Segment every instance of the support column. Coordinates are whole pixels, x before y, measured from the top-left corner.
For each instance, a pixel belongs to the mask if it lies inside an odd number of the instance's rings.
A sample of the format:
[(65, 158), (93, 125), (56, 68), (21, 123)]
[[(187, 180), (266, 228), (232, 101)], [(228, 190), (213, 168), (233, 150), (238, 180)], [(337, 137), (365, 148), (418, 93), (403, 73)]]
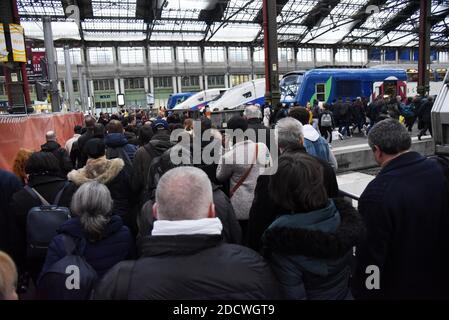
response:
[(119, 80), (118, 78), (114, 78), (114, 87), (116, 94), (116, 95), (120, 94), (120, 85)]
[(418, 73), (418, 85), (417, 92), (422, 96), (428, 94), (429, 90), (429, 76), (428, 67), (430, 63), (430, 31), (431, 25), (430, 21), (431, 9), (431, 0), (421, 0), (420, 3), (419, 33), (419, 50)]
[(151, 92), (154, 96), (154, 77), (150, 77), (149, 80), (149, 86), (150, 94)]
[(120, 93), (125, 94), (125, 86), (124, 79), (119, 79), (120, 83), (120, 88), (119, 86)]
[(277, 41), (277, 7), (276, 0), (263, 0), (263, 20), (264, 36), (265, 58), (265, 74), (266, 88), (265, 99), (268, 103), (275, 105), (280, 101), (279, 80), (278, 48)]
[(173, 93), (178, 93), (178, 85), (177, 78), (176, 76), (172, 76), (172, 83), (173, 89)]
[(71, 111), (73, 109), (75, 105), (74, 92), (72, 76), (71, 61), (70, 62), (69, 46), (65, 44), (64, 49), (65, 71), (65, 80), (66, 84), (65, 85), (65, 89), (68, 95), (69, 107)]
[(83, 72), (83, 68), (82, 64), (77, 66), (78, 72), (79, 85), (80, 95), (81, 105), (82, 111), (84, 111), (88, 110), (88, 95), (87, 84), (84, 73)]
[(149, 90), (148, 77), (144, 77), (143, 80), (144, 78), (144, 89), (145, 93), (149, 93), (150, 92)]
[(57, 87), (58, 77), (56, 68), (55, 51), (52, 32), (51, 21), (51, 17), (44, 16), (43, 21), (44, 41), (46, 53), (47, 60), (48, 78), (50, 83), (50, 87), (49, 92), (50, 92), (51, 100), (52, 112), (60, 112), (60, 101), (59, 92)]
[(204, 90), (208, 90), (208, 75), (204, 75)]
[(182, 80), (181, 76), (178, 76), (177, 79), (177, 83), (178, 93), (181, 93), (183, 89), (182, 88)]

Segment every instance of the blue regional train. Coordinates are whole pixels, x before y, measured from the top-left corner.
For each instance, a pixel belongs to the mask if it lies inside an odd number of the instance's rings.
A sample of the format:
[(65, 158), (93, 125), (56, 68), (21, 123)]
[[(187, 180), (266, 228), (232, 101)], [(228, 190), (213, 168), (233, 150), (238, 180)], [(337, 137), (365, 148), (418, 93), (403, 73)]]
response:
[[(312, 105), (314, 100), (325, 103), (330, 103), (334, 100), (340, 97), (344, 99), (348, 98), (353, 99), (360, 97), (365, 97), (372, 99), (378, 96), (388, 95), (393, 97), (400, 96), (404, 101), (407, 97), (407, 90), (406, 85), (407, 75), (405, 70), (397, 69), (340, 69), (315, 69), (307, 71), (295, 71), (287, 73), (280, 82), (281, 98), (281, 102), (292, 105), (296, 103), (302, 106), (306, 106), (309, 101)], [(264, 104), (265, 84), (265, 79), (257, 79), (239, 85), (230, 89), (220, 98), (214, 101), (210, 104), (211, 110), (217, 111), (227, 109), (233, 109), (246, 104)]]

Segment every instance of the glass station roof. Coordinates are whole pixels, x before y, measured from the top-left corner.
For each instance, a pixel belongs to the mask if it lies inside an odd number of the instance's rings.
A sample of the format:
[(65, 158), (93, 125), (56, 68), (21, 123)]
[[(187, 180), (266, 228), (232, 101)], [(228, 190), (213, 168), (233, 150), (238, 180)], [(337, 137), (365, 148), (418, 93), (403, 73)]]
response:
[[(255, 43), (263, 40), (263, 34), (261, 21), (263, 0), (78, 0), (79, 19), (72, 15), (73, 11), (66, 13), (68, 0), (18, 0), (19, 15), (28, 38), (43, 39), (41, 16), (52, 16), (53, 31), (55, 39), (65, 39), (95, 41), (140, 41), (145, 40), (162, 42), (166, 41), (213, 42), (240, 42)], [(305, 44), (395, 46), (414, 46), (418, 45), (419, 15), (420, 0), (343, 0), (339, 1), (319, 0), (277, 0), (278, 8), (278, 38), (280, 43), (287, 42), (299, 45)], [(449, 0), (432, 0), (431, 41), (434, 46), (449, 46)]]

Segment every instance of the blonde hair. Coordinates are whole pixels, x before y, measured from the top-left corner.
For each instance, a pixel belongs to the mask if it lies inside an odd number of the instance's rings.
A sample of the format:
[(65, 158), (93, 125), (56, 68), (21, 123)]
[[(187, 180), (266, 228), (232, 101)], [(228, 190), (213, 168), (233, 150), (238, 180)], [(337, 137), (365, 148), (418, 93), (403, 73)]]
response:
[(10, 292), (8, 291), (12, 288), (7, 286), (13, 281), (13, 287), (15, 287), (17, 282), (18, 275), (17, 274), (17, 270), (15, 264), (8, 254), (0, 250), (0, 301), (6, 298)]
[(16, 156), (13, 163), (13, 172), (16, 176), (20, 178), (22, 182), (26, 182), (27, 175), (26, 174), (25, 169), (26, 163), (33, 152), (33, 151), (28, 149), (22, 148), (20, 148), (20, 149), (16, 155)]

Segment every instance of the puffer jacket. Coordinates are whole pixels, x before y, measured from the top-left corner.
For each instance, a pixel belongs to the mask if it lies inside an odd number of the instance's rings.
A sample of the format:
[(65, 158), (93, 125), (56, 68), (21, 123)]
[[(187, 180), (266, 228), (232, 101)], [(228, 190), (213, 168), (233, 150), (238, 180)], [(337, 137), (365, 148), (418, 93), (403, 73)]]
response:
[(111, 194), (114, 204), (113, 209), (114, 213), (118, 214), (126, 220), (126, 216), (129, 212), (129, 200), (131, 196), (129, 184), (129, 177), (123, 168), (124, 168), (124, 161), (120, 158), (108, 160), (104, 156), (97, 159), (89, 159), (84, 167), (80, 169), (71, 171), (68, 175), (67, 178), (78, 186), (91, 181), (96, 181), (107, 186)]
[[(232, 189), (250, 168), (255, 158), (256, 144), (251, 139), (235, 144), (231, 149), (223, 155), (217, 168), (217, 179), (221, 182), (225, 182), (230, 178), (230, 189)], [(248, 220), (250, 210), (254, 196), (254, 192), (259, 175), (263, 172), (265, 166), (269, 164), (270, 154), (266, 145), (262, 143), (257, 143), (258, 147), (257, 159), (248, 175), (241, 185), (231, 197), (231, 201), (238, 220)]]
[(351, 265), (352, 247), (357, 243), (363, 232), (363, 225), (361, 217), (351, 205), (340, 199), (335, 206), (332, 199), (325, 208), (306, 213), (285, 214), (278, 217), (265, 232), (263, 236), (264, 254), (268, 260), (281, 285), (283, 297), (287, 299), (331, 300), (352, 299), (350, 288)]
[[(120, 263), (111, 269), (102, 279), (94, 292), (94, 299), (108, 300), (115, 299), (144, 300), (212, 300), (264, 300), (275, 299), (279, 297), (279, 289), (278, 284), (270, 268), (259, 254), (249, 248), (232, 244), (224, 244), (220, 235), (198, 235), (151, 236), (146, 239), (143, 249), (143, 256), (133, 263), (131, 272), (124, 274), (124, 262)], [(117, 289), (117, 282), (123, 282), (124, 276), (128, 277), (127, 286), (128, 290)], [(115, 296), (117, 291), (125, 293), (119, 297)]]
[(112, 267), (119, 262), (126, 259), (134, 257), (135, 251), (135, 244), (129, 229), (123, 225), (122, 219), (118, 215), (113, 215), (103, 231), (101, 240), (94, 242), (88, 241), (88, 236), (82, 226), (79, 217), (73, 218), (61, 225), (58, 231), (58, 235), (53, 239), (49, 246), (45, 262), (41, 272), (44, 273), (55, 263), (64, 257), (66, 254), (64, 243), (64, 235), (68, 235), (75, 239), (86, 239), (86, 246), (83, 255), (87, 263), (90, 264), (97, 273), (99, 279)]
[(53, 154), (56, 158), (58, 161), (62, 177), (66, 177), (64, 176), (73, 169), (73, 167), (72, 162), (68, 153), (64, 148), (62, 148), (60, 144), (59, 144), (55, 141), (49, 141), (42, 145), (41, 146), (41, 151), (45, 152), (49, 152)]

